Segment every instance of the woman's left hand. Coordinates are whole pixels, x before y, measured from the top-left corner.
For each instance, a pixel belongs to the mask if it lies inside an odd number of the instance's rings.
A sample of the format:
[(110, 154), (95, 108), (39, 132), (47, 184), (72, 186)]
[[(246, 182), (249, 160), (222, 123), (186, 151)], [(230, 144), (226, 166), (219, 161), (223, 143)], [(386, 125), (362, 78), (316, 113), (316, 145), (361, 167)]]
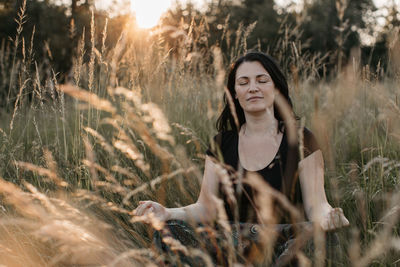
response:
[(333, 208), (328, 204), (321, 210), (317, 220), (320, 224), (321, 228), (325, 231), (330, 231), (343, 227), (350, 225), (348, 220), (345, 216), (342, 209), (340, 208)]
[(166, 221), (170, 218), (170, 214), (169, 209), (166, 208), (162, 205), (156, 202), (152, 201), (140, 201), (138, 206), (134, 211), (135, 216), (145, 216), (150, 214), (151, 212), (158, 220), (162, 221)]

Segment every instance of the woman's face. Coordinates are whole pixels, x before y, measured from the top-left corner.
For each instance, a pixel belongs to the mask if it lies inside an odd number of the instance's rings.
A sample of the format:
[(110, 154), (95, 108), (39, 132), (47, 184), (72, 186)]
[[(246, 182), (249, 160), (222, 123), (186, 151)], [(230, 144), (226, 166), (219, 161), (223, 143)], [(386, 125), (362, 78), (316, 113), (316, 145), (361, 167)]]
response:
[(254, 114), (267, 111), (269, 109), (273, 109), (274, 98), (275, 94), (275, 86), (273, 81), (269, 74), (258, 61), (253, 61), (251, 62), (243, 62), (238, 68), (236, 72), (235, 87), (236, 97), (238, 100), (245, 113), (252, 113)]

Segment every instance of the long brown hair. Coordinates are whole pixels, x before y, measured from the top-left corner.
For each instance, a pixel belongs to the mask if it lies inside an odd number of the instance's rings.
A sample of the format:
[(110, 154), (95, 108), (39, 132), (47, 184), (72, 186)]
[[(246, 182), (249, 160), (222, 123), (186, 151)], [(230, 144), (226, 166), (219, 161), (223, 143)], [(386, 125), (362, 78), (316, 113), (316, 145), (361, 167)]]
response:
[[(240, 127), (246, 122), (243, 109), (240, 105), (239, 101), (233, 97), (236, 95), (235, 90), (235, 83), (237, 68), (244, 62), (252, 62), (256, 61), (260, 63), (269, 74), (273, 81), (276, 88), (286, 100), (292, 108), (293, 107), (288, 91), (288, 86), (286, 78), (273, 58), (261, 52), (250, 52), (239, 58), (236, 62), (232, 64), (227, 83), (227, 87), (234, 104), (239, 124), (239, 130), (237, 127), (229, 106), (229, 102), (225, 93), (224, 100), (225, 106), (218, 119), (216, 125), (218, 132), (222, 132), (230, 130), (239, 131)], [(274, 117), (278, 120), (279, 130), (282, 131), (284, 123), (283, 118), (276, 104), (274, 102)]]

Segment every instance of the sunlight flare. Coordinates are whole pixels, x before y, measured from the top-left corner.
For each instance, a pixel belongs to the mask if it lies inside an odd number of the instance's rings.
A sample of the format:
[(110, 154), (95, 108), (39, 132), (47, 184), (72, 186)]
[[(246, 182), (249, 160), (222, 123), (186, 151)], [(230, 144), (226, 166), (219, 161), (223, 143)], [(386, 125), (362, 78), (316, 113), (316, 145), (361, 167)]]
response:
[(157, 25), (162, 14), (167, 11), (171, 4), (171, 0), (131, 0), (131, 11), (135, 16), (138, 27), (143, 28), (151, 28)]

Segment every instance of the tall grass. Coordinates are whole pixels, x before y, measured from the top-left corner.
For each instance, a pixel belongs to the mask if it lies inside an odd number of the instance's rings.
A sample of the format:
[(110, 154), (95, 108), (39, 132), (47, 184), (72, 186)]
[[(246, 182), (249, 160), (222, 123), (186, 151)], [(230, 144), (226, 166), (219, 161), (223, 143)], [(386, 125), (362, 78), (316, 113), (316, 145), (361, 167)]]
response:
[[(0, 128), (0, 213), (0, 263), (9, 266), (77, 265), (103, 264), (112, 266), (157, 265), (164, 257), (151, 248), (152, 228), (162, 229), (164, 225), (153, 218), (150, 226), (137, 222), (132, 212), (139, 200), (154, 199), (170, 207), (184, 206), (197, 200), (202, 174), (204, 153), (215, 132), (214, 125), (222, 106), (225, 75), (229, 63), (216, 45), (200, 46), (202, 36), (206, 35), (207, 27), (192, 24), (188, 29), (161, 28), (150, 34), (127, 25), (114, 48), (106, 48), (107, 25), (102, 33), (100, 46), (95, 43), (95, 22), (92, 15), (90, 34), (90, 50), (85, 49), (84, 33), (77, 45), (72, 77), (66, 84), (59, 84), (55, 71), (41, 69), (41, 63), (32, 60), (32, 47), (28, 49), (28, 59), (18, 60), (16, 54), (1, 48), (1, 64), (12, 68), (1, 68), (1, 75), (9, 81), (8, 97), (16, 96), (11, 109), (1, 113)], [(332, 255), (297, 253), (302, 265), (384, 266), (398, 264), (400, 244), (398, 233), (399, 225), (400, 113), (397, 58), (400, 42), (395, 34), (390, 44), (392, 50), (390, 75), (370, 72), (368, 66), (360, 66), (356, 52), (349, 64), (338, 72), (336, 78), (328, 82), (318, 80), (324, 56), (309, 54), (296, 39), (298, 29), (291, 30), (283, 25), (279, 46), (267, 48), (281, 63), (289, 77), (295, 110), (315, 134), (323, 151), (326, 164), (326, 188), (331, 204), (342, 207), (351, 224), (348, 229), (339, 230), (341, 244)], [(253, 26), (245, 27), (241, 25), (237, 31), (236, 40), (231, 40), (229, 35), (225, 36), (232, 60), (247, 50), (246, 40)], [(206, 264), (211, 260), (204, 250), (186, 247), (166, 239), (178, 251), (202, 258)], [(25, 52), (25, 42), (19, 42), (25, 11), (22, 7), (13, 50), (21, 49)], [(176, 38), (178, 48), (172, 52), (165, 44), (164, 38)], [(230, 265), (237, 262), (233, 246), (227, 242)], [(220, 215), (219, 223), (229, 236), (230, 228)], [(18, 87), (13, 86), (16, 72), (19, 78)], [(262, 213), (270, 216), (271, 208)], [(83, 60), (88, 52), (89, 62)], [(265, 243), (271, 242), (266, 234)]]

